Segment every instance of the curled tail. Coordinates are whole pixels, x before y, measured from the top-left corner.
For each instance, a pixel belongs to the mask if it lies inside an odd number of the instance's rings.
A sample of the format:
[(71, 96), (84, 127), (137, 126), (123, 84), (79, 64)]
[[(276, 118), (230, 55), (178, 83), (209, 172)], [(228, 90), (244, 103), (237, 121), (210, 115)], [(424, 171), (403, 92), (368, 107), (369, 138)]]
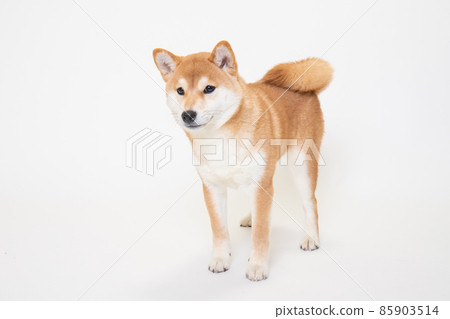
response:
[(297, 92), (312, 92), (319, 93), (326, 88), (331, 81), (333, 72), (333, 69), (327, 61), (316, 58), (310, 58), (295, 62), (278, 64), (267, 72), (261, 80), (262, 82), (287, 89)]

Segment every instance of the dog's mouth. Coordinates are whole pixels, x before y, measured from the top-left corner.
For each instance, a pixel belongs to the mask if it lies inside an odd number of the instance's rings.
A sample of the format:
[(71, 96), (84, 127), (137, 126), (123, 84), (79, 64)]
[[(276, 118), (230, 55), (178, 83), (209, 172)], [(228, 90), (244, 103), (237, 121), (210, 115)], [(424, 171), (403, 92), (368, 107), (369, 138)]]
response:
[(213, 116), (211, 116), (211, 117), (207, 122), (203, 123), (200, 124), (195, 122), (195, 121), (192, 123), (186, 124), (185, 122), (184, 126), (187, 128), (194, 130), (199, 129), (205, 126), (212, 120)]
[(184, 126), (190, 129), (198, 129), (205, 126), (208, 123), (201, 124), (197, 124), (193, 123), (195, 124), (184, 124)]

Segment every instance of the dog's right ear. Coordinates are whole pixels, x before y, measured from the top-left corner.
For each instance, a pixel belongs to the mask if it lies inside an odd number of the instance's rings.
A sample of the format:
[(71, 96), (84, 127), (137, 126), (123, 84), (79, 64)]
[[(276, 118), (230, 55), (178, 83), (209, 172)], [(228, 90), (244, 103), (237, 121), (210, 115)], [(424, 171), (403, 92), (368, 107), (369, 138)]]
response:
[(167, 82), (180, 62), (181, 58), (177, 56), (166, 50), (159, 48), (153, 50), (153, 56), (155, 63), (159, 70), (165, 82)]

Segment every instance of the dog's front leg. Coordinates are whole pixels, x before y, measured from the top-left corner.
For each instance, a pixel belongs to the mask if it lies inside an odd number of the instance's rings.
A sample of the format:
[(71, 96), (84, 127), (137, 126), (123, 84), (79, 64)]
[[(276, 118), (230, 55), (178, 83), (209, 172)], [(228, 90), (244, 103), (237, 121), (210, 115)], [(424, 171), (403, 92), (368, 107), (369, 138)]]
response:
[(253, 281), (265, 280), (268, 276), (269, 243), (270, 223), (270, 215), (273, 193), (273, 188), (272, 181), (258, 184), (254, 190), (252, 217), (252, 245), (248, 267), (246, 273), (247, 278)]
[(206, 184), (204, 182), (203, 187), (204, 195), (206, 204), (210, 218), (213, 236), (213, 250), (211, 259), (209, 265), (209, 270), (215, 273), (223, 272), (228, 270), (230, 266), (231, 256), (230, 243), (226, 217), (227, 211), (227, 188)]

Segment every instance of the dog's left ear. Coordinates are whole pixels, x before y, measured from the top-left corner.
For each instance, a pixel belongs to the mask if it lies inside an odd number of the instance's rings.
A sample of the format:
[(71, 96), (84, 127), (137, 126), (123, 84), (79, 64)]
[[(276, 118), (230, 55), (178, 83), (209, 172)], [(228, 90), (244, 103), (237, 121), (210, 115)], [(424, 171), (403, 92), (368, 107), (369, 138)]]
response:
[(234, 53), (232, 49), (230, 44), (226, 41), (220, 41), (215, 47), (210, 55), (209, 60), (215, 64), (220, 68), (226, 71), (232, 75), (237, 75), (237, 65)]

